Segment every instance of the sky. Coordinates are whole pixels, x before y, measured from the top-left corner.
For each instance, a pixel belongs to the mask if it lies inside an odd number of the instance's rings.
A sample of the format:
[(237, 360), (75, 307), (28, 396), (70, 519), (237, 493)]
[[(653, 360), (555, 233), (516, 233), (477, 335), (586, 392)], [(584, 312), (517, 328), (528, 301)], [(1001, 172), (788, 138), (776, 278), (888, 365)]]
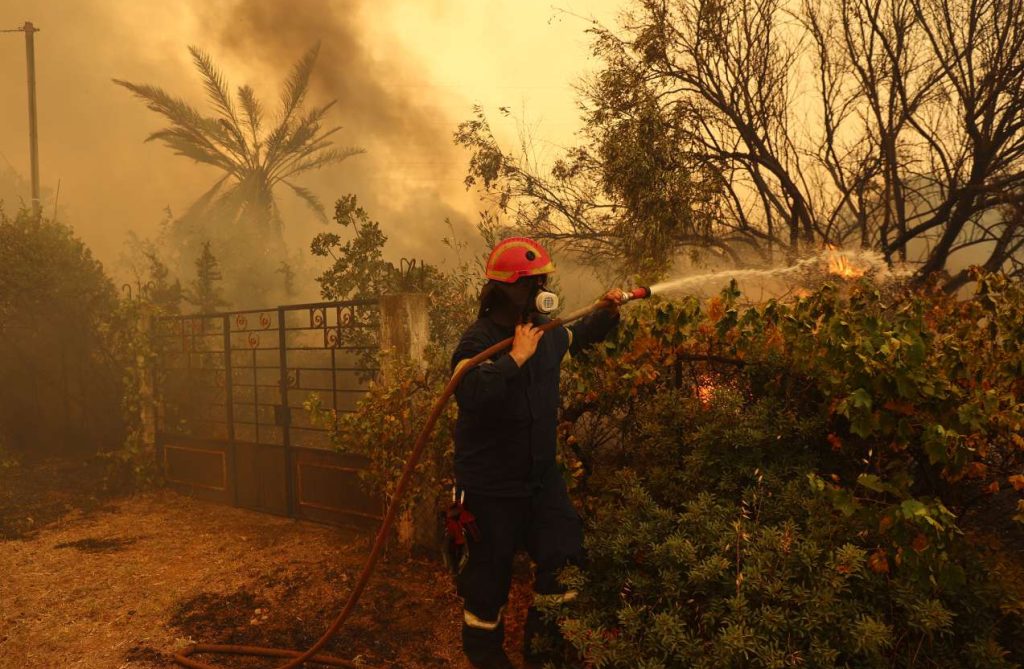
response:
[[(246, 0), (162, 2), (147, 0), (0, 0), (0, 29), (13, 29), (30, 20), (40, 31), (35, 38), (40, 165), (44, 211), (70, 224), (116, 278), (129, 230), (144, 238), (155, 236), (166, 209), (179, 214), (216, 180), (216, 170), (177, 156), (157, 142), (144, 143), (145, 136), (163, 126), (161, 118), (110, 80), (155, 84), (202, 107), (206, 99), (186, 46), (196, 45), (208, 52), (234, 88), (249, 83), (268, 104), (276, 101), (281, 84), (292, 64), (316, 41), (322, 46), (308, 100), (313, 104), (338, 99), (330, 120), (341, 127), (336, 143), (364, 148), (367, 152), (300, 180), (326, 203), (353, 192), (390, 237), (388, 255), (438, 262), (449, 256), (440, 243), (447, 217), (461, 238), (479, 244), (474, 232), (482, 201), (463, 185), (468, 155), (451, 142), (455, 128), (479, 104), (488, 112), (500, 140), (510, 146), (523, 124), (553, 156), (559, 146), (569, 145), (580, 125), (574, 85), (597, 65), (591, 58), (588, 19), (614, 24), (623, 0), (572, 0), (555, 5), (546, 0)], [(25, 47), (22, 33), (0, 33), (0, 172), (14, 170), (27, 180), (29, 172)], [(324, 226), (289, 193), (281, 193), (289, 245), (302, 249)], [(516, 120), (500, 118), (497, 108), (510, 107)]]

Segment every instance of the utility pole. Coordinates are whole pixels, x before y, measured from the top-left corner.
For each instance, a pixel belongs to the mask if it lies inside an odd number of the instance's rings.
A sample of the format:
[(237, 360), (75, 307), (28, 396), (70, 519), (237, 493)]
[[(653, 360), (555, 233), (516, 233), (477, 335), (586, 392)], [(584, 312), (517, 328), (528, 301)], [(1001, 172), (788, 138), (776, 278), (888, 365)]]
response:
[(40, 32), (31, 22), (26, 21), (22, 27), (17, 29), (0, 31), (5, 33), (14, 32), (25, 32), (26, 42), (29, 118), (30, 160), (31, 168), (32, 208), (35, 217), (41, 216), (40, 184), (38, 158), (38, 142), (34, 47), (34, 33)]
[(22, 29), (25, 31), (28, 85), (29, 125), (31, 172), (32, 204), (34, 216), (38, 218), (41, 214), (40, 184), (38, 154), (38, 143), (34, 49), (34, 33), (38, 31), (31, 22), (26, 21)]

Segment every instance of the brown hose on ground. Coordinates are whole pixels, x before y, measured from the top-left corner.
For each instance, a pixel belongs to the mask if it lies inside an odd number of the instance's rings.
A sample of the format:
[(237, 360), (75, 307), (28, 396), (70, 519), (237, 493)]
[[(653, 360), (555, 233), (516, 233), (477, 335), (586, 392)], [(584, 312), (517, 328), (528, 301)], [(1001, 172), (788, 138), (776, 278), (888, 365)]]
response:
[[(306, 651), (253, 646), (218, 644), (193, 644), (175, 654), (174, 659), (179, 665), (195, 669), (219, 669), (216, 665), (206, 664), (190, 658), (193, 654), (202, 653), (294, 658), (273, 669), (294, 669), (308, 661), (330, 666), (349, 667), (367, 667), (365, 665), (319, 653), (350, 616), (367, 585), (384, 547), (398, 511), (399, 503), (409, 487), (413, 473), (435, 424), (448, 400), (465, 374), (471, 369), (511, 345), (514, 338), (510, 337), (495, 344), (471, 358), (457, 369), (436, 401), (405, 465), (370, 552), (360, 574), (342, 610), (320, 638)], [(583, 317), (599, 309), (613, 306), (611, 301), (603, 299), (539, 327), (544, 332)]]

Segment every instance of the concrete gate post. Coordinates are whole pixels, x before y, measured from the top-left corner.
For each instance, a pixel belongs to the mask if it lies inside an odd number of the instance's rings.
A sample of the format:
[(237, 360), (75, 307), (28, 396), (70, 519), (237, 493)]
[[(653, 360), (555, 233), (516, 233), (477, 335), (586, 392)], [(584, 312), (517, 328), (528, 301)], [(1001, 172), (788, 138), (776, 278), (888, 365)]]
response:
[[(395, 369), (404, 359), (422, 371), (426, 369), (426, 351), (429, 340), (429, 307), (428, 296), (423, 293), (398, 293), (380, 297), (380, 319), (381, 327), (380, 340), (382, 377), (385, 383), (394, 378)], [(436, 500), (429, 495), (399, 516), (397, 528), (398, 543), (403, 549), (410, 552), (417, 549), (434, 551), (437, 544), (435, 509)]]
[(425, 354), (429, 340), (429, 309), (428, 296), (423, 293), (399, 293), (380, 297), (380, 316), (381, 330), (380, 347), (383, 354), (382, 363), (382, 374), (385, 382), (393, 377), (394, 367), (398, 360), (406, 359), (424, 371), (426, 364)]

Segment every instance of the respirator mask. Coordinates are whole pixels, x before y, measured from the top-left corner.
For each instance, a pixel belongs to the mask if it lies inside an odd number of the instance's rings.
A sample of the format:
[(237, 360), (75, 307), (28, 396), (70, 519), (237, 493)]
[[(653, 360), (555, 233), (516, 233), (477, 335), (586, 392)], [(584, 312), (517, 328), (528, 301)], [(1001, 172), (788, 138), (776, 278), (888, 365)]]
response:
[(534, 307), (537, 312), (543, 315), (548, 315), (558, 309), (559, 305), (559, 299), (558, 295), (541, 287), (534, 297)]
[(547, 281), (547, 276), (541, 275), (536, 278), (531, 291), (531, 295), (527, 302), (526, 308), (535, 312), (543, 316), (548, 316), (559, 308), (559, 298), (557, 294), (547, 289), (546, 285)]

